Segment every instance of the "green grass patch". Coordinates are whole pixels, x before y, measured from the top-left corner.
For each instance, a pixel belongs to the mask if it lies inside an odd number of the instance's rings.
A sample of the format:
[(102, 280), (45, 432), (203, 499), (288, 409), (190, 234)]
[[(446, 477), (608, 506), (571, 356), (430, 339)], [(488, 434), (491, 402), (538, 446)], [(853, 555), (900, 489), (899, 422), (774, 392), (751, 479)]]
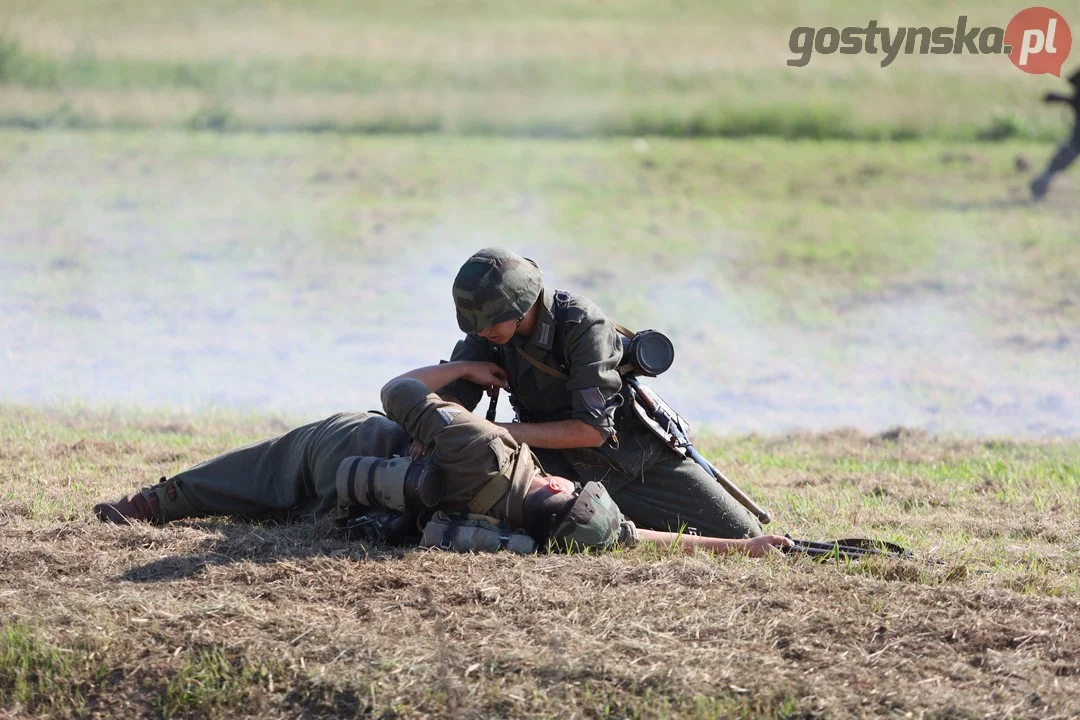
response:
[[(956, 140), (1051, 139), (1063, 135), (1063, 116), (1038, 104), (1040, 93), (1061, 83), (1017, 72), (1002, 56), (900, 57), (890, 68), (879, 67), (880, 56), (817, 56), (806, 68), (787, 67), (789, 34), (795, 26), (865, 25), (870, 18), (895, 26), (934, 22), (952, 24), (964, 13), (980, 24), (1005, 24), (1016, 9), (1004, 2), (983, 3), (977, 12), (959, 2), (914, 2), (860, 10), (834, 1), (792, 8), (780, 1), (745, 6), (690, 2), (668, 7), (639, 4), (601, 11), (582, 0), (543, 3), (513, 14), (487, 3), (424, 4), (404, 10), (380, 2), (353, 6), (334, 2), (209, 5), (201, 0), (184, 0), (151, 10), (130, 0), (115, 2), (101, 16), (67, 0), (17, 1), (0, 8), (0, 85), (8, 91), (0, 105), (0, 125), (11, 127), (109, 127), (188, 128), (218, 131), (294, 131), (352, 133), (431, 133), (543, 137), (652, 136), (870, 140)], [(1058, 9), (1067, 16), (1080, 7), (1069, 1)], [(202, 117), (216, 108), (216, 122)]]
[(242, 659), (228, 653), (220, 647), (211, 647), (198, 650), (185, 660), (175, 674), (165, 679), (164, 688), (155, 705), (165, 718), (215, 715), (236, 707), (242, 708), (247, 706), (247, 699), (252, 688), (266, 685), (272, 679), (272, 671), (265, 666), (253, 667)]
[(7, 622), (0, 626), (0, 705), (7, 707), (21, 707), (29, 712), (40, 715), (71, 712), (82, 714), (86, 712), (88, 687), (104, 678), (107, 672), (106, 666), (84, 647), (74, 649), (58, 646), (47, 641), (37, 632), (25, 624)]

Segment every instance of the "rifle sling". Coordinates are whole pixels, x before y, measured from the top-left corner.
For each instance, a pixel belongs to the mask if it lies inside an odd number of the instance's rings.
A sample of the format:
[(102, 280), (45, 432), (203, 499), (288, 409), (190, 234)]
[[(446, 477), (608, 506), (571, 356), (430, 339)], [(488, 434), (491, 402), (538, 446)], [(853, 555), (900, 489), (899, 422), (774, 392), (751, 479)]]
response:
[(468, 510), (474, 514), (490, 515), (490, 511), (502, 497), (512, 489), (512, 477), (516, 471), (516, 466), (524, 446), (519, 446), (503, 463), (496, 474), (478, 491), (468, 505)]
[(505, 493), (509, 491), (512, 483), (508, 477), (501, 471), (490, 479), (485, 486), (481, 488), (469, 503), (468, 508), (471, 513), (486, 515)]
[[(547, 365), (524, 351), (521, 347), (515, 346), (515, 350), (528, 362), (540, 371), (551, 376), (564, 380), (570, 380), (569, 375)], [(618, 332), (628, 338), (633, 338), (636, 334), (616, 322), (612, 324)]]
[(520, 355), (538, 370), (554, 377), (564, 380), (569, 380), (569, 375), (549, 366), (533, 357), (521, 348), (515, 346), (515, 348)]

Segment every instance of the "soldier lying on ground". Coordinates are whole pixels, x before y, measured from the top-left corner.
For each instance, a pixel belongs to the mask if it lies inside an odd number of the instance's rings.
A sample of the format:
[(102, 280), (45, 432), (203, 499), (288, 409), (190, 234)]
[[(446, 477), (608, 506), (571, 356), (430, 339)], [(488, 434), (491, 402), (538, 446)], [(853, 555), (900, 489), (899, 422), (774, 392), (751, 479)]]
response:
[(1045, 96), (1044, 103), (1063, 103), (1071, 106), (1074, 112), (1072, 135), (1060, 146), (1048, 165), (1047, 169), (1032, 181), (1031, 186), (1033, 197), (1037, 200), (1044, 197), (1048, 189), (1050, 181), (1055, 174), (1064, 170), (1072, 164), (1080, 153), (1080, 69), (1069, 77), (1069, 82), (1074, 88), (1073, 96), (1066, 96), (1055, 93), (1050, 93)]
[(354, 482), (359, 459), (372, 456), (389, 457), (407, 450), (411, 438), (431, 449), (429, 461), (442, 472), (442, 493), (434, 509), (451, 514), (471, 513), (488, 517), (505, 528), (525, 530), (542, 548), (550, 539), (557, 544), (602, 548), (638, 543), (676, 544), (690, 551), (699, 548), (718, 553), (741, 552), (758, 556), (791, 543), (778, 534), (742, 539), (705, 537), (640, 529), (625, 518), (600, 484), (594, 482), (581, 489), (568, 479), (543, 473), (526, 444), (519, 442), (506, 430), (431, 392), (460, 379), (493, 391), (506, 385), (505, 371), (492, 363), (467, 361), (415, 369), (392, 380), (381, 390), (386, 417), (375, 413), (342, 414), (221, 455), (113, 503), (98, 504), (93, 511), (103, 522), (126, 523), (133, 521), (160, 523), (191, 517), (237, 515), (252, 519), (286, 520), (325, 515), (338, 506), (340, 484)]
[[(501, 247), (478, 250), (462, 267), (452, 285), (458, 324), (467, 337), (457, 343), (450, 360), (492, 361), (505, 370), (512, 402), (520, 422), (502, 425), (519, 442), (528, 444), (546, 471), (582, 483), (601, 482), (624, 513), (640, 527), (670, 531), (689, 526), (708, 536), (737, 538), (762, 534), (761, 524), (698, 464), (672, 450), (630, 410), (619, 369), (624, 347), (615, 326), (594, 303), (579, 295), (546, 287), (536, 263)], [(481, 400), (482, 388), (465, 377), (439, 389), (440, 396), (472, 410)]]

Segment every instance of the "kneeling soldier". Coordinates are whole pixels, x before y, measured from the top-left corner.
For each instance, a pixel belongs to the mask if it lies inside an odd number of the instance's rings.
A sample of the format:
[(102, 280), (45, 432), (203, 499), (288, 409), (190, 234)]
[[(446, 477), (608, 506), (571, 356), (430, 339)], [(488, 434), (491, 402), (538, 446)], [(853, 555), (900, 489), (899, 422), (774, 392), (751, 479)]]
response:
[(456, 549), (485, 549), (484, 543), (451, 543), (455, 528), (484, 525), (525, 532), (539, 545), (607, 548), (639, 542), (676, 543), (689, 550), (700, 547), (714, 552), (740, 551), (758, 556), (791, 542), (778, 534), (745, 539), (721, 539), (639, 529), (626, 519), (600, 483), (589, 483), (582, 489), (566, 478), (543, 474), (526, 444), (515, 441), (508, 431), (434, 394), (434, 390), (461, 379), (490, 390), (506, 386), (506, 372), (491, 362), (450, 362), (417, 369), (390, 380), (382, 389), (382, 402), (387, 418), (374, 413), (340, 414), (212, 459), (114, 503), (101, 503), (93, 509), (101, 521), (119, 523), (145, 521), (159, 524), (183, 518), (228, 515), (281, 520), (324, 515), (339, 506), (342, 496), (375, 498), (374, 484), (379, 464), (365, 458), (403, 456), (412, 438), (432, 450), (428, 461), (441, 472), (441, 488), (437, 496), (421, 501), (435, 516), (435, 527), (445, 531), (445, 541), (424, 542)]

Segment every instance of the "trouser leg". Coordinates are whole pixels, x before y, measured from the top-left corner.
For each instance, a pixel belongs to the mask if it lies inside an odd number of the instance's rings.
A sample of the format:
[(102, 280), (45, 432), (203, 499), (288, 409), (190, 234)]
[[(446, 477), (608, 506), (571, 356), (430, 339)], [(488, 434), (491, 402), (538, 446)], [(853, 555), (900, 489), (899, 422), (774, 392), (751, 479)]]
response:
[(756, 518), (730, 495), (702, 468), (691, 460), (670, 452), (670, 457), (666, 457), (649, 467), (640, 478), (633, 479), (610, 493), (625, 516), (642, 528), (675, 532), (693, 527), (700, 535), (728, 538), (754, 537), (762, 534), (762, 527)]
[(159, 521), (165, 522), (189, 517), (238, 515), (253, 519), (285, 520), (296, 516), (325, 514), (336, 506), (336, 470), (342, 459), (350, 455), (369, 455), (387, 457), (405, 450), (409, 438), (403, 429), (383, 416), (366, 413), (335, 415), (321, 422), (309, 424), (272, 439), (255, 443), (223, 454), (178, 474), (142, 492), (158, 509)]
[(208, 460), (143, 491), (144, 495), (155, 496), (163, 522), (191, 517), (230, 515), (240, 515), (253, 519), (285, 519), (290, 511), (306, 503), (313, 492), (306, 460), (312, 438), (320, 423), (314, 423), (293, 430), (278, 437), (245, 446)]
[(568, 459), (559, 450), (530, 448), (538, 461), (545, 475), (552, 475), (566, 478), (574, 482), (583, 484), (583, 480)]
[(1046, 192), (1053, 175), (1066, 169), (1075, 161), (1080, 152), (1080, 132), (1074, 132), (1073, 137), (1068, 141), (1059, 147), (1055, 154), (1051, 159), (1047, 169), (1032, 181), (1032, 194), (1037, 198), (1041, 198)]
[(1050, 174), (1060, 172), (1068, 168), (1076, 159), (1078, 154), (1080, 154), (1080, 139), (1075, 136), (1072, 139), (1061, 146), (1052, 158), (1047, 170)]
[(346, 459), (358, 456), (387, 457), (406, 454), (410, 437), (404, 428), (385, 417), (377, 414), (360, 413), (336, 415), (326, 421), (320, 429), (312, 450), (311, 461), (314, 491), (306, 504), (298, 511), (305, 515), (321, 516), (334, 510), (338, 505), (336, 481), (338, 468)]

